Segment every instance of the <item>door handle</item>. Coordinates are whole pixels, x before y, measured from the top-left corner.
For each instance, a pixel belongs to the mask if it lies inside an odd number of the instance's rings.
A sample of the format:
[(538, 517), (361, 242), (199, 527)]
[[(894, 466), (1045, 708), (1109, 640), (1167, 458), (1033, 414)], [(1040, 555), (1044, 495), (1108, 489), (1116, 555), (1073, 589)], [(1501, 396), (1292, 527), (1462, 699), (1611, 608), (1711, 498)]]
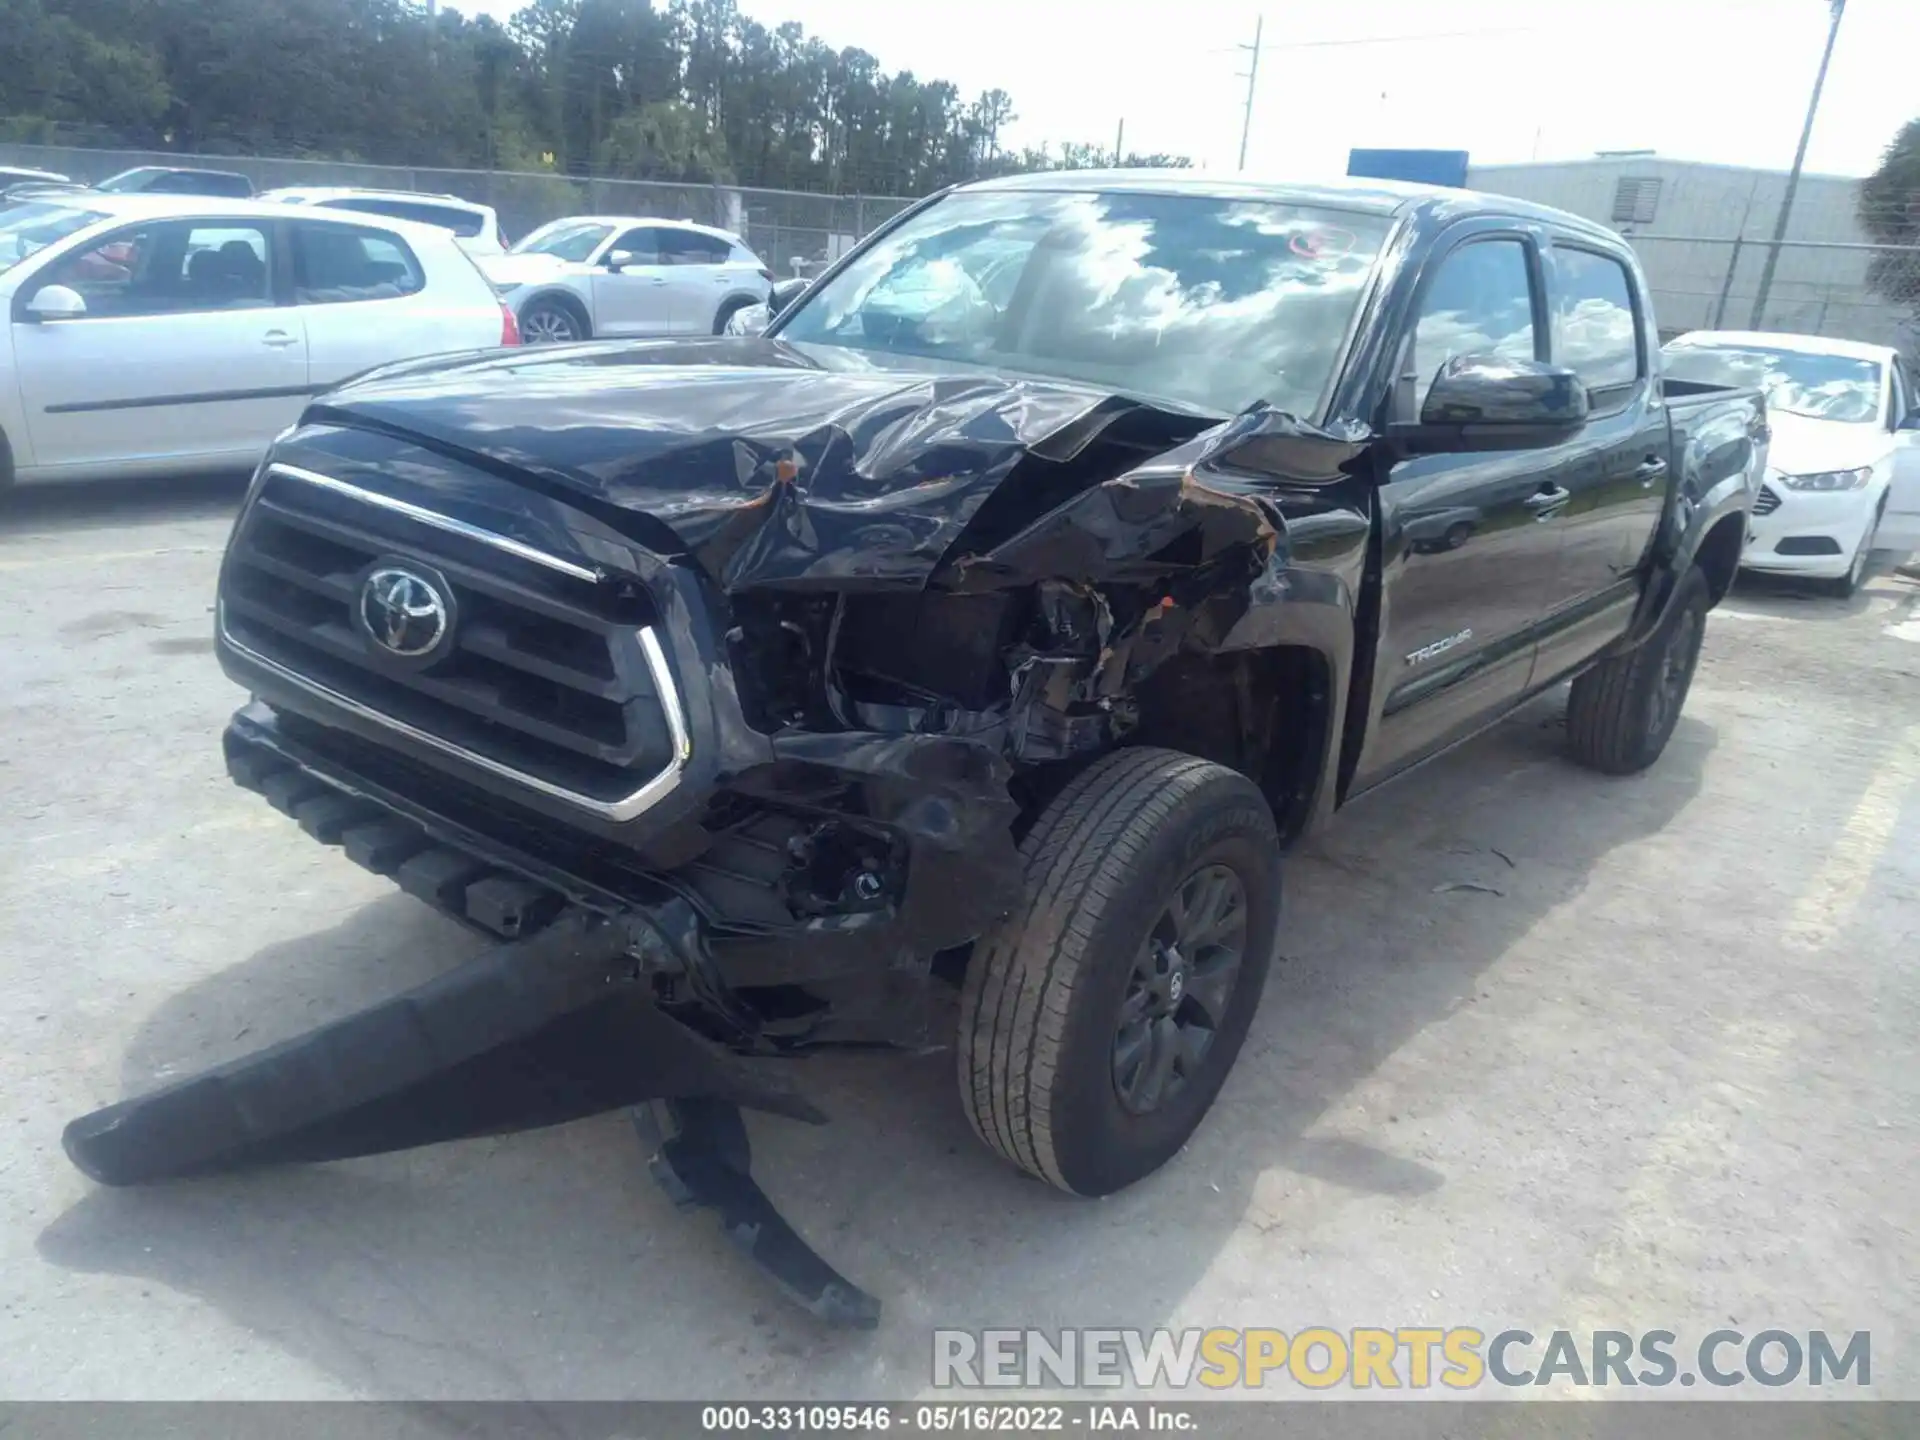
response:
[(276, 329), (268, 332), (262, 340), (265, 345), (275, 348), (283, 348), (299, 344), (300, 340), (295, 336), (285, 331)]
[(1549, 483), (1542, 486), (1524, 502), (1527, 507), (1537, 512), (1536, 519), (1545, 520), (1572, 498), (1572, 491)]
[(1666, 474), (1668, 469), (1667, 460), (1657, 457), (1649, 457), (1633, 470), (1632, 476), (1644, 486), (1648, 486)]

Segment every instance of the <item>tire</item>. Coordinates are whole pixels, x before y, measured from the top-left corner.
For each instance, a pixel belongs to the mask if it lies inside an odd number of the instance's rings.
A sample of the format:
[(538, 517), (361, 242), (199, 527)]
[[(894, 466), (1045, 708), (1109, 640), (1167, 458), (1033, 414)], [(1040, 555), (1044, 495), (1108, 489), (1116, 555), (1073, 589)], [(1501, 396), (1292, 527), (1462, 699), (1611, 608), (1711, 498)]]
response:
[[(1012, 914), (976, 945), (963, 987), (957, 1049), (962, 1104), (979, 1138), (1014, 1165), (1060, 1189), (1087, 1197), (1109, 1194), (1157, 1170), (1183, 1146), (1209, 1109), (1247, 1034), (1277, 939), (1280, 902), (1279, 841), (1267, 802), (1250, 780), (1222, 766), (1171, 751), (1143, 747), (1119, 751), (1093, 763), (1047, 804), (1021, 845), (1025, 893)], [(1186, 900), (1190, 939), (1203, 941), (1208, 912), (1222, 916), (1213, 942), (1166, 950), (1176, 897)], [(1178, 1040), (1172, 1066), (1149, 1067)], [(1238, 917), (1238, 962), (1229, 964)]]
[(584, 317), (576, 308), (557, 298), (540, 297), (529, 303), (518, 316), (524, 344), (535, 345), (576, 342), (590, 338), (590, 329)]
[(1469, 523), (1462, 521), (1454, 524), (1447, 529), (1443, 537), (1445, 548), (1450, 551), (1460, 549), (1471, 536), (1473, 527)]
[(1604, 773), (1622, 775), (1640, 772), (1658, 760), (1676, 726), (1697, 665), (1710, 601), (1710, 586), (1698, 566), (1689, 568), (1657, 630), (1635, 649), (1608, 659), (1574, 679), (1568, 708), (1567, 727), (1572, 755), (1580, 764)]

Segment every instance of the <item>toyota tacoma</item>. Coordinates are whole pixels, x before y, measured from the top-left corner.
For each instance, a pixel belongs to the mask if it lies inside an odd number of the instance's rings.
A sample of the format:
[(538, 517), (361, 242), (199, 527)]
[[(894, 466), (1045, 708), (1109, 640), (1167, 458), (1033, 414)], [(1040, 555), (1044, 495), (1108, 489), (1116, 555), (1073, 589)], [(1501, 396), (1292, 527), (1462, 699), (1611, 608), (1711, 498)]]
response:
[(236, 523), (218, 583), (217, 650), (250, 698), (224, 734), (228, 771), (323, 841), (501, 944), (426, 986), (295, 1040), (72, 1122), (68, 1153), (105, 1183), (374, 1152), (634, 1107), (658, 1146), (655, 1172), (683, 1202), (711, 1204), (768, 1269), (824, 1316), (871, 1324), (874, 1305), (804, 1246), (750, 1181), (739, 1107), (821, 1119), (774, 1059), (826, 1047), (953, 1047), (963, 1108), (986, 1146), (1051, 1186), (1096, 1197), (1164, 1165), (1201, 1123), (1246, 1036), (1280, 932), (1283, 849), (1356, 797), (1566, 681), (1572, 757), (1614, 775), (1653, 764), (1675, 729), (1712, 608), (1734, 579), (1769, 433), (1758, 393), (1664, 379), (1645, 277), (1618, 235), (1574, 216), (1496, 197), (1368, 182), (1309, 188), (1121, 171), (992, 180), (932, 196), (867, 239), (752, 335), (479, 354), (385, 367), (316, 400), (260, 466)]

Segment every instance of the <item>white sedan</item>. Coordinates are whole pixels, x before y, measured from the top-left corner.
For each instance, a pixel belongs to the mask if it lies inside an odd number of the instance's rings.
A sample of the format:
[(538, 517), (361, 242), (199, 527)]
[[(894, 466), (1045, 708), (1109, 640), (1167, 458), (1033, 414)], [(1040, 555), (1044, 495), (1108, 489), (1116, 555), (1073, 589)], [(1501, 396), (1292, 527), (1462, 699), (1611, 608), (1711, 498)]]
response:
[(81, 191), (0, 210), (0, 304), (8, 318), (0, 344), (0, 483), (81, 476), (159, 474), (255, 464), (275, 435), (298, 417), (310, 397), (371, 366), (415, 357), (519, 343), (512, 316), (448, 231), (424, 225), (258, 202), (187, 197), (114, 196)]
[(1668, 377), (1761, 388), (1765, 393), (1772, 436), (1766, 475), (1756, 501), (1742, 567), (1822, 580), (1837, 593), (1848, 596), (1859, 586), (1873, 548), (1908, 550), (1920, 544), (1920, 401), (1897, 353), (1889, 347), (1811, 336), (1763, 332), (1691, 332), (1671, 341), (1662, 353)]
[(608, 337), (721, 334), (738, 310), (768, 301), (772, 285), (772, 273), (737, 235), (689, 222), (603, 216), (571, 217), (551, 222), (522, 239), (505, 255), (480, 258), (481, 267), (514, 310), (527, 344), (551, 343)]

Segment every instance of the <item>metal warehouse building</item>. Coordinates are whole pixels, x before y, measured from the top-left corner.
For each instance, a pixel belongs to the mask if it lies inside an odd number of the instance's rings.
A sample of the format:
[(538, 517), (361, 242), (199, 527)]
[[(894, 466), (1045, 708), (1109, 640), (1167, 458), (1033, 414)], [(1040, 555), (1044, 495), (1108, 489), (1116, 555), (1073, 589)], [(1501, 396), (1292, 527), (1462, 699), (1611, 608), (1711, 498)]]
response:
[(1762, 318), (1755, 320), (1755, 301), (1786, 187), (1787, 173), (1664, 159), (1649, 153), (1621, 153), (1572, 162), (1470, 166), (1468, 187), (1552, 205), (1599, 221), (1632, 238), (1653, 287), (1663, 338), (1698, 328), (1766, 328), (1900, 345), (1911, 355), (1920, 345), (1912, 314), (1870, 291), (1865, 278), (1875, 249), (1857, 217), (1859, 179), (1803, 173)]

